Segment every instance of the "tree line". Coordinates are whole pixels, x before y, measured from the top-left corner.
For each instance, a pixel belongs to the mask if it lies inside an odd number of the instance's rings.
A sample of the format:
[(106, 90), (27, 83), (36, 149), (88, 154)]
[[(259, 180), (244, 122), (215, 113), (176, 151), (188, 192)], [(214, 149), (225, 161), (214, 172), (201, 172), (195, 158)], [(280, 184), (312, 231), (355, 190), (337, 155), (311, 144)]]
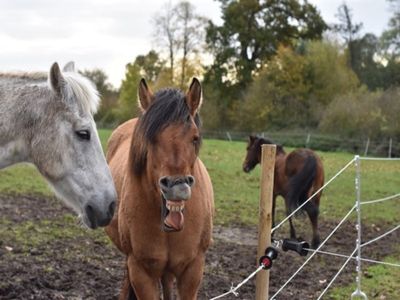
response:
[(379, 36), (369, 33), (362, 34), (362, 24), (354, 21), (351, 8), (345, 3), (338, 7), (336, 24), (326, 24), (317, 7), (305, 1), (291, 0), (219, 0), (223, 23), (217, 24), (198, 14), (195, 7), (189, 1), (182, 1), (175, 5), (166, 4), (153, 19), (155, 49), (137, 57), (126, 65), (125, 77), (119, 90), (114, 90), (107, 82), (107, 75), (101, 69), (83, 72), (94, 81), (102, 94), (102, 105), (95, 119), (102, 125), (116, 125), (138, 114), (137, 101), (137, 83), (143, 76), (154, 89), (169, 86), (185, 89), (191, 77), (196, 76), (202, 79), (205, 99), (201, 114), (205, 128), (211, 130), (234, 130), (250, 132), (264, 132), (280, 130), (297, 130), (301, 129), (346, 137), (400, 138), (400, 53), (400, 0), (386, 0), (393, 13), (383, 33)]

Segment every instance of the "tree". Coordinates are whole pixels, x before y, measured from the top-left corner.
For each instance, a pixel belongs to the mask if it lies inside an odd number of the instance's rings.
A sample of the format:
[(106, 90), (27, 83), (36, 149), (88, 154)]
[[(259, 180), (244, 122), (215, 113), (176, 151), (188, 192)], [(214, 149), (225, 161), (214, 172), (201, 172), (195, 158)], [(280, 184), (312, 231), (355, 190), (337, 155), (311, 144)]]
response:
[(263, 62), (275, 54), (279, 45), (289, 46), (294, 44), (299, 39), (321, 39), (322, 32), (327, 28), (316, 7), (306, 2), (301, 3), (297, 0), (270, 0), (266, 1), (250, 0), (235, 1), (231, 0), (221, 0), (223, 25), (219, 26), (210, 21), (207, 30), (206, 42), (215, 59), (212, 69), (216, 68), (215, 73), (222, 77), (231, 84), (238, 84), (245, 89), (252, 80), (253, 72), (257, 72)]
[[(359, 81), (355, 73), (347, 64), (347, 58), (341, 49), (339, 45), (329, 41), (311, 41), (306, 44), (305, 56), (306, 58), (307, 71), (305, 75), (311, 86), (309, 97), (313, 99), (313, 107), (320, 107), (320, 111), (323, 111), (330, 102), (338, 95), (356, 90), (359, 86)], [(317, 115), (317, 119), (321, 118)]]
[(353, 64), (354, 70), (358, 77), (360, 81), (364, 84), (371, 90), (376, 90), (380, 88), (384, 87), (385, 83), (383, 81), (383, 75), (385, 68), (382, 62), (380, 52), (380, 42), (378, 37), (371, 33), (367, 33), (361, 38), (353, 41), (353, 52), (354, 50)]
[(337, 45), (324, 41), (308, 41), (302, 45), (301, 51), (293, 50), (289, 47), (279, 47), (276, 55), (267, 62), (251, 84), (246, 95), (244, 103), (236, 107), (235, 114), (238, 120), (238, 124), (242, 130), (260, 131), (268, 129), (307, 128), (316, 128), (320, 122), (323, 113), (330, 104), (337, 96), (357, 89), (359, 85), (357, 77), (347, 64), (345, 55), (343, 55)]
[[(187, 75), (188, 61), (199, 52), (202, 46), (204, 38), (204, 29), (205, 19), (196, 13), (195, 8), (192, 4), (187, 1), (182, 1), (173, 7), (170, 2), (165, 5), (161, 13), (157, 14), (155, 18), (155, 31), (154, 35), (156, 43), (161, 49), (166, 49), (168, 53), (171, 83), (172, 85), (175, 83), (182, 88), (186, 86), (188, 77)], [(176, 70), (175, 63), (179, 60), (180, 69), (180, 77), (178, 81), (176, 75)]]
[(390, 18), (389, 23), (389, 29), (385, 30), (382, 35), (382, 42), (386, 53), (391, 53), (396, 56), (400, 55), (400, 0), (387, 0), (391, 4), (391, 8), (394, 13), (394, 15)]
[(122, 82), (120, 90), (119, 101), (119, 106), (118, 110), (119, 120), (122, 122), (134, 117), (138, 114), (137, 97), (137, 93), (138, 93), (137, 89), (139, 81), (142, 77), (140, 74), (140, 68), (137, 64), (133, 63), (127, 63), (125, 70), (125, 78)]
[(362, 27), (362, 23), (354, 23), (352, 19), (352, 15), (351, 10), (346, 3), (343, 3), (338, 9), (337, 17), (339, 21), (339, 24), (335, 24), (333, 27), (334, 30), (342, 35), (342, 37), (345, 41), (349, 52), (349, 66), (354, 70), (356, 69), (355, 64), (355, 59), (356, 61), (355, 54), (356, 56), (354, 42), (358, 35)]
[(279, 47), (276, 55), (268, 61), (268, 63), (255, 79), (248, 90), (245, 103), (237, 108), (237, 115), (240, 115), (238, 124), (242, 130), (259, 131), (272, 128), (277, 129), (299, 127), (306, 127), (312, 119), (308, 116), (309, 110), (308, 96), (311, 88), (305, 76), (306, 70), (306, 61), (305, 57), (296, 53), (289, 47)]
[(127, 63), (125, 71), (125, 77), (121, 85), (119, 99), (119, 106), (118, 113), (120, 121), (125, 121), (137, 115), (139, 111), (137, 104), (137, 88), (141, 78), (146, 78), (151, 85), (156, 85), (163, 73), (164, 62), (159, 57), (158, 53), (152, 50), (145, 55), (138, 55), (133, 63)]
[(269, 0), (265, 1), (251, 0), (236, 1), (232, 0), (220, 0), (222, 11), (223, 24), (219, 26), (210, 21), (206, 30), (206, 44), (214, 59), (213, 64), (205, 70), (204, 88), (208, 101), (215, 101), (212, 107), (217, 107), (220, 118), (220, 127), (228, 127), (233, 126), (234, 120), (230, 115), (245, 97), (247, 89), (260, 70), (276, 52), (279, 46), (294, 47), (300, 39), (320, 39), (323, 32), (327, 27), (316, 8), (307, 2), (301, 2), (297, 0)]
[(184, 88), (188, 79), (187, 73), (188, 65), (188, 61), (191, 54), (197, 54), (203, 43), (205, 36), (203, 28), (205, 24), (205, 18), (201, 17), (202, 16), (196, 14), (195, 8), (192, 4), (187, 1), (182, 1), (175, 7), (177, 18), (178, 29), (180, 33), (180, 42), (182, 54), (181, 65), (180, 87)]
[(99, 69), (94, 69), (92, 70), (85, 70), (80, 73), (91, 80), (95, 85), (100, 95), (101, 100), (99, 108), (95, 116), (95, 120), (103, 125), (106, 124), (116, 122), (112, 111), (116, 108), (117, 104), (118, 97), (118, 93), (108, 81), (108, 76), (103, 70)]
[(152, 84), (155, 84), (158, 79), (159, 76), (164, 67), (165, 63), (164, 61), (160, 59), (159, 55), (156, 51), (152, 50), (145, 55), (141, 55), (137, 56), (134, 63), (140, 68), (140, 75)]
[(162, 48), (167, 48), (169, 59), (170, 75), (170, 79), (172, 83), (174, 80), (174, 66), (176, 53), (179, 47), (178, 32), (178, 28), (176, 22), (176, 16), (175, 11), (170, 1), (163, 6), (162, 13), (157, 14), (154, 18), (154, 26), (155, 30), (154, 33), (154, 37), (156, 44)]

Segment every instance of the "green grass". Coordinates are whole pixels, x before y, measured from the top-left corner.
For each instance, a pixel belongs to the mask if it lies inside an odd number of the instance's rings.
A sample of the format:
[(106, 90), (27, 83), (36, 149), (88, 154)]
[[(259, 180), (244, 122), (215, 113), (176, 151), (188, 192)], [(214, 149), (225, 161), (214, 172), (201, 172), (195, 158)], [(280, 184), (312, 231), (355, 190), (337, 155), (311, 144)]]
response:
[[(369, 299), (399, 299), (399, 288), (400, 268), (392, 267), (387, 267), (383, 265), (375, 265), (371, 266), (366, 269), (364, 263), (364, 270), (361, 285), (361, 290), (367, 295)], [(327, 299), (332, 299), (336, 300), (349, 299), (351, 294), (356, 290), (356, 286), (354, 281), (347, 286), (343, 287), (336, 287), (331, 290)], [(387, 257), (384, 261), (398, 264), (400, 260), (400, 247), (397, 252), (392, 257)]]
[[(245, 174), (242, 170), (242, 164), (245, 154), (245, 142), (230, 142), (215, 140), (205, 140), (200, 155), (206, 166), (212, 179), (215, 197), (216, 213), (215, 223), (223, 225), (238, 224), (255, 225), (258, 221), (258, 210), (260, 171), (259, 165), (251, 174)], [(0, 236), (8, 236), (25, 247), (33, 247), (40, 244), (49, 242), (53, 239), (83, 236), (88, 233), (74, 225), (74, 218), (70, 215), (66, 215), (64, 219), (55, 221), (42, 220), (38, 226), (29, 221), (16, 225), (11, 226), (6, 219), (0, 219)], [(361, 161), (362, 172), (361, 183), (363, 200), (370, 200), (387, 196), (400, 192), (400, 162), (379, 162)], [(324, 191), (320, 207), (322, 218), (326, 220), (340, 220), (354, 204), (355, 198), (354, 184), (355, 172), (354, 166), (351, 166)], [(35, 168), (27, 164), (21, 164), (0, 171), (0, 194), (52, 196), (52, 192)], [(373, 266), (368, 268), (367, 275), (363, 280), (363, 287), (372, 300), (377, 295), (385, 295), (387, 299), (396, 299), (400, 284), (398, 280), (400, 274), (398, 269), (380, 266)], [(380, 204), (363, 206), (362, 213), (363, 218), (366, 222), (373, 223), (387, 222), (392, 223), (399, 223), (400, 200), (395, 200)], [(355, 156), (351, 154), (334, 152), (318, 152), (324, 163), (326, 182), (333, 176)], [(354, 284), (347, 286), (333, 289), (330, 295), (331, 299), (348, 299), (354, 289)], [(104, 149), (112, 130), (99, 130), (99, 135)], [(278, 199), (277, 208), (277, 219), (282, 218), (284, 214), (283, 200)], [(399, 262), (400, 257), (400, 248), (399, 251), (386, 259)], [(102, 243), (107, 244), (107, 240), (100, 232), (98, 238)], [(69, 224), (70, 229), (65, 227), (65, 223)]]
[(11, 244), (20, 246), (22, 251), (26, 252), (30, 249), (42, 246), (46, 244), (50, 244), (56, 240), (61, 240), (84, 239), (88, 234), (97, 242), (104, 244), (104, 245), (111, 244), (110, 240), (105, 236), (102, 230), (94, 230), (90, 231), (77, 225), (76, 217), (71, 214), (66, 214), (61, 217), (49, 220), (45, 219), (38, 221), (24, 221), (17, 224), (11, 222), (5, 218), (0, 218), (0, 235), (4, 240), (11, 241)]
[[(212, 179), (214, 190), (217, 215), (215, 221), (219, 224), (256, 224), (258, 213), (260, 170), (259, 165), (251, 174), (245, 174), (242, 170), (242, 164), (245, 154), (245, 142), (231, 142), (216, 140), (205, 140), (200, 155), (206, 166)], [(362, 177), (361, 182), (363, 200), (371, 200), (400, 192), (400, 162), (379, 162), (361, 161)], [(328, 219), (334, 220), (343, 217), (354, 204), (355, 197), (354, 184), (355, 171), (352, 165), (326, 189), (321, 200), (321, 215)], [(49, 196), (52, 192), (33, 166), (26, 164), (21, 164), (0, 171), (0, 194), (16, 194), (24, 195), (29, 194)], [(390, 222), (399, 220), (398, 213), (400, 209), (400, 200), (395, 200), (385, 204), (381, 204), (368, 206), (363, 206), (363, 218), (373, 222), (385, 221)], [(325, 170), (325, 181), (329, 180), (334, 175), (353, 158), (353, 154), (332, 152), (318, 152), (323, 161)], [(99, 130), (99, 135), (104, 149), (112, 130)], [(277, 218), (282, 217), (284, 213), (283, 201), (278, 199), (277, 204)]]

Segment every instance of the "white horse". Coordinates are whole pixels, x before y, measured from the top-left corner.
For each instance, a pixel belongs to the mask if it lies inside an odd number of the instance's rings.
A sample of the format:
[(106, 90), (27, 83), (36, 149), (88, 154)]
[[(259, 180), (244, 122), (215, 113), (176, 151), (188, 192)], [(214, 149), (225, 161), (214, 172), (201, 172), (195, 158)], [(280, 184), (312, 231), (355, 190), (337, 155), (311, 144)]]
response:
[(43, 73), (0, 73), (0, 169), (21, 162), (33, 163), (54, 189), (57, 195), (80, 216), (84, 224), (93, 229), (99, 226), (106, 226), (112, 218), (115, 209), (116, 193), (112, 178), (103, 153), (92, 114), (96, 111), (99, 101), (98, 92), (90, 81), (75, 71), (74, 65), (71, 61), (64, 68), (62, 73), (57, 63), (53, 64), (48, 75)]

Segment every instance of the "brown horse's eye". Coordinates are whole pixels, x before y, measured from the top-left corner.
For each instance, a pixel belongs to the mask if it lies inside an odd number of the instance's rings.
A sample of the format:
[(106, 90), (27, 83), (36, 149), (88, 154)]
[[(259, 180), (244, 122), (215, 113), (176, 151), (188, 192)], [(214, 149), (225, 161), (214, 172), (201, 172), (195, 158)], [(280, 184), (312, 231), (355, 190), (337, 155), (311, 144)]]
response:
[(199, 137), (197, 136), (195, 136), (192, 141), (193, 145), (196, 145), (194, 146), (198, 145), (199, 141)]

